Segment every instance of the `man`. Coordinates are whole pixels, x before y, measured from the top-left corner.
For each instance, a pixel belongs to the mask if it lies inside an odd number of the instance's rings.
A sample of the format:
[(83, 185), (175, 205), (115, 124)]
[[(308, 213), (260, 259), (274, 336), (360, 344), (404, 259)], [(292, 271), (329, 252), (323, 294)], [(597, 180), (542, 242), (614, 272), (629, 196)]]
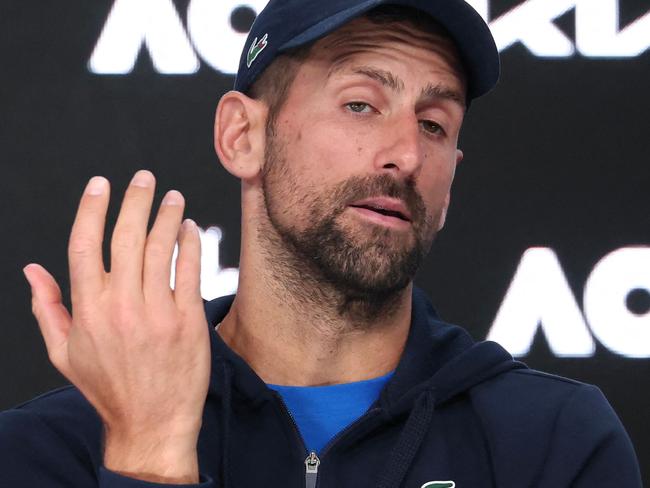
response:
[[(166, 194), (149, 235), (147, 226), (155, 184), (150, 172), (138, 171), (127, 190), (111, 243), (111, 272), (105, 273), (101, 248), (109, 191), (107, 180), (93, 177), (82, 197), (69, 244), (72, 315), (63, 307), (58, 285), (40, 265), (30, 265), (24, 270), (33, 292), (33, 308), (53, 363), (75, 386), (45, 395), (2, 415), (2, 476), (5, 486), (134, 487), (179, 485), (213, 487), (543, 487), (642, 486), (631, 443), (615, 415), (597, 388), (525, 369), (495, 343), (475, 344), (462, 329), (440, 322), (423, 294), (412, 287), (414, 273), (445, 220), (455, 168), (463, 157), (456, 144), (467, 105), (495, 85), (499, 59), (488, 29), (476, 12), (461, 0), (352, 1), (272, 0), (255, 22), (243, 53), (235, 89), (220, 100), (215, 123), (215, 148), (224, 167), (242, 181), (242, 244), (238, 295), (207, 304), (207, 319), (199, 294), (199, 242), (195, 223), (182, 220), (183, 197), (175, 190)], [(175, 290), (167, 286), (175, 241), (179, 243)]]

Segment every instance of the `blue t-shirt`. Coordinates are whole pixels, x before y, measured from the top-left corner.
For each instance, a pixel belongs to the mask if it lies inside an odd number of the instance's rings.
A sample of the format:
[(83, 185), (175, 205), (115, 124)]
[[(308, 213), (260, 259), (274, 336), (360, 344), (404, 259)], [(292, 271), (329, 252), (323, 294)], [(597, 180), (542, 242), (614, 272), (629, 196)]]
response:
[(308, 449), (319, 453), (334, 436), (365, 413), (378, 397), (382, 389), (393, 374), (392, 372), (387, 375), (369, 380), (336, 385), (308, 387), (284, 386), (270, 384), (266, 385), (280, 394), (297, 425)]

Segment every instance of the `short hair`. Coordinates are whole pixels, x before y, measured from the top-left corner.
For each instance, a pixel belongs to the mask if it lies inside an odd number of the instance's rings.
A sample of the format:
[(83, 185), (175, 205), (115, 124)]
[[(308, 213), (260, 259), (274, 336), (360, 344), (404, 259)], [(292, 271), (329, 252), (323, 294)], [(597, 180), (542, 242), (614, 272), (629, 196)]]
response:
[(267, 131), (272, 131), (279, 113), (287, 100), (289, 90), (296, 76), (300, 66), (308, 57), (313, 43), (284, 52), (274, 59), (273, 61), (263, 72), (251, 86), (247, 94), (252, 98), (264, 101), (268, 108)]
[[(282, 53), (269, 65), (251, 86), (247, 94), (252, 98), (264, 101), (268, 107), (267, 132), (272, 133), (277, 118), (287, 99), (289, 91), (296, 77), (300, 66), (308, 57), (314, 42)], [(384, 25), (394, 23), (404, 23), (424, 32), (432, 32), (451, 41), (451, 37), (445, 29), (431, 17), (412, 7), (393, 5), (385, 5), (374, 8), (362, 16), (377, 25)]]

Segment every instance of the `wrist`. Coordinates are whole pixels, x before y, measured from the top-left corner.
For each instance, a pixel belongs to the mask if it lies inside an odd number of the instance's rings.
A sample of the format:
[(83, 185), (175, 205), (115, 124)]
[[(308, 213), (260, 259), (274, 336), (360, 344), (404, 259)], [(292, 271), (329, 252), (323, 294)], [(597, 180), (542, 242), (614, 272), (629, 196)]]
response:
[(106, 428), (104, 448), (104, 466), (109, 470), (124, 476), (149, 482), (182, 484), (199, 483), (198, 458), (196, 446), (197, 440), (197, 435), (178, 436), (167, 433), (151, 432), (125, 435), (110, 431)]

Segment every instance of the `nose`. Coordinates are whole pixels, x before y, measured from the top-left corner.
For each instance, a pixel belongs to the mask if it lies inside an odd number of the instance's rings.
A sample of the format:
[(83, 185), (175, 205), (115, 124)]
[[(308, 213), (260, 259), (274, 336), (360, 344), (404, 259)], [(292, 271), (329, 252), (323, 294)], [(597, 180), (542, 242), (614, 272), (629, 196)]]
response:
[(378, 171), (395, 173), (396, 177), (416, 176), (422, 164), (423, 157), (419, 124), (415, 114), (392, 120), (385, 128), (384, 135), (379, 143), (380, 149), (376, 154), (375, 166)]

